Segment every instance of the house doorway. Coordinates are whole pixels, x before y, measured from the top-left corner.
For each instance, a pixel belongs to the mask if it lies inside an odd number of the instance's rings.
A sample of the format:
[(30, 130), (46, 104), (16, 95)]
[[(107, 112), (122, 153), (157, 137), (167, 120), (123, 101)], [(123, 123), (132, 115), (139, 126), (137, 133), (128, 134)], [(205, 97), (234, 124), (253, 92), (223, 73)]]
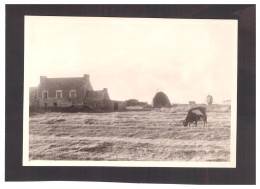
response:
[(118, 102), (115, 102), (114, 105), (114, 110), (118, 110)]

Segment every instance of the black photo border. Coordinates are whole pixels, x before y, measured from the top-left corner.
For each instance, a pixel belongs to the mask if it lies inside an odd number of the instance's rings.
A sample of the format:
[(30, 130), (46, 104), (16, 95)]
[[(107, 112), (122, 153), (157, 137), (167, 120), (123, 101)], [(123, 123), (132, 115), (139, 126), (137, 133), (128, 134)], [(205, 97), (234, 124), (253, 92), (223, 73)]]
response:
[[(114, 182), (145, 183), (163, 183), (186, 184), (256, 184), (256, 178), (256, 82), (256, 5), (252, 4), (248, 5), (168, 5), (144, 5), (140, 4), (136, 5), (58, 5), (6, 5), (6, 84), (5, 93), (6, 97), (5, 136), (5, 181), (91, 181)], [(42, 167), (38, 166), (28, 167), (22, 166), (23, 126), (23, 85), (24, 63), (24, 15), (51, 16), (72, 16), (105, 17), (124, 17), (147, 18), (178, 18), (201, 19), (238, 19), (238, 86), (237, 90), (238, 94), (237, 103), (237, 151), (236, 168), (166, 168), (144, 167), (61, 167)]]

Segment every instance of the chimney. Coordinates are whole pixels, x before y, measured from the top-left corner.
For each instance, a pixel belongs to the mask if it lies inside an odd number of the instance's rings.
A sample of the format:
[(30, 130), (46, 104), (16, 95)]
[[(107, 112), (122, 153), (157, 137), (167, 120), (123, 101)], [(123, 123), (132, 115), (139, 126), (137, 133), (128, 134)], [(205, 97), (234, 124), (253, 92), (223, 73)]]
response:
[(84, 79), (85, 81), (89, 81), (89, 75), (88, 74), (84, 74)]
[(40, 76), (40, 83), (42, 83), (48, 78), (46, 76)]
[(103, 91), (107, 92), (107, 88), (103, 88)]

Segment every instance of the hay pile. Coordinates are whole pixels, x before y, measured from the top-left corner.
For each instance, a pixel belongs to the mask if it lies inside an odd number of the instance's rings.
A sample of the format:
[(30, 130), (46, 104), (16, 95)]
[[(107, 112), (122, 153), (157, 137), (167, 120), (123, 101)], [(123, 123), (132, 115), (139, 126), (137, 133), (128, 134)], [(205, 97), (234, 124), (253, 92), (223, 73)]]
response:
[(162, 92), (158, 92), (153, 99), (153, 107), (170, 107), (171, 105), (170, 101), (166, 94)]

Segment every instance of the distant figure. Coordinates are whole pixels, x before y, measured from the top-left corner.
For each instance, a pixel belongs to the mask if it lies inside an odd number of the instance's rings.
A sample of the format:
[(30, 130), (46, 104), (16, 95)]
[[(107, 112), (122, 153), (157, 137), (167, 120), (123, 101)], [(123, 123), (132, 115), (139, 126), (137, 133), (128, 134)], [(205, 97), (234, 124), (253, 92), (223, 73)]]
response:
[(185, 127), (189, 125), (189, 128), (192, 122), (195, 122), (195, 126), (197, 127), (197, 122), (201, 120), (202, 121), (204, 122), (204, 127), (207, 126), (207, 119), (206, 108), (204, 107), (195, 107), (197, 108), (193, 108), (188, 111), (188, 116), (187, 114), (185, 121), (184, 119), (183, 124)]
[(210, 95), (209, 94), (206, 98), (206, 101), (208, 105), (212, 105), (213, 101), (213, 97)]
[(170, 107), (171, 105), (171, 104), (166, 94), (162, 92), (158, 92), (153, 99), (153, 107)]

